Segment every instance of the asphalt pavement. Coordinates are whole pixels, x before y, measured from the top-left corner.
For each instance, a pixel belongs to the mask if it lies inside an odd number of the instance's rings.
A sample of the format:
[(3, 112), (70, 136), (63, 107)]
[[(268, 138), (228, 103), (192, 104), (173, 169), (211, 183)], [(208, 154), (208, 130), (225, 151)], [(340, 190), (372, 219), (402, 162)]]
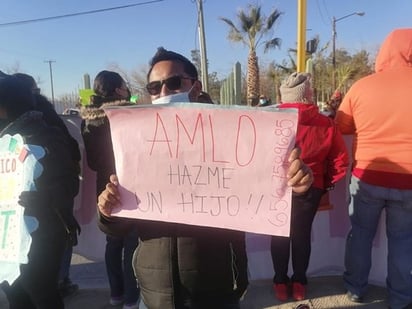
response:
[[(255, 281), (251, 282), (247, 292), (241, 304), (241, 309), (294, 309), (301, 304), (307, 304), (310, 309), (328, 309), (333, 308), (337, 309), (352, 308), (364, 308), (375, 309), (388, 308), (386, 301), (386, 288), (373, 285), (370, 285), (366, 296), (363, 303), (355, 303), (351, 302), (346, 298), (341, 276), (337, 275), (313, 277), (308, 278), (307, 295), (307, 299), (302, 301), (297, 302), (292, 300), (282, 303), (275, 299), (272, 288), (272, 284), (270, 280)], [(79, 289), (74, 295), (70, 296), (65, 299), (65, 309), (121, 309), (123, 306), (113, 306), (109, 304), (109, 299), (110, 295), (107, 277), (105, 267), (103, 262), (97, 262), (89, 260), (81, 256), (74, 254), (70, 273), (72, 281), (79, 285)], [(0, 289), (0, 309), (9, 309), (6, 297)], [(142, 305), (140, 309), (146, 308)]]

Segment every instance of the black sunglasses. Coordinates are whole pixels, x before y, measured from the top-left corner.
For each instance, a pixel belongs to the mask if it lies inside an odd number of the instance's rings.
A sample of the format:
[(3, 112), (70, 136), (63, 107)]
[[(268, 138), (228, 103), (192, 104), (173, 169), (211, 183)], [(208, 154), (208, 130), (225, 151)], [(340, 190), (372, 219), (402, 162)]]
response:
[(186, 79), (194, 81), (195, 80), (194, 78), (179, 76), (173, 76), (163, 80), (157, 81), (153, 81), (147, 84), (146, 88), (150, 95), (158, 95), (161, 91), (163, 84), (166, 85), (167, 89), (171, 91), (173, 91), (177, 90), (181, 88), (181, 83), (182, 79)]

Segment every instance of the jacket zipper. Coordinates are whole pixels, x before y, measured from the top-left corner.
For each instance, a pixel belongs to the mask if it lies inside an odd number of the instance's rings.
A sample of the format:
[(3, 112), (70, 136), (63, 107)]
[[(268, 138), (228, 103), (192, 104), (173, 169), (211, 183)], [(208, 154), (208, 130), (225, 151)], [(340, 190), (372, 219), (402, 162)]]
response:
[(237, 290), (237, 273), (236, 260), (236, 256), (234, 252), (232, 243), (229, 243), (230, 249), (231, 259), (232, 277), (233, 286), (233, 290)]

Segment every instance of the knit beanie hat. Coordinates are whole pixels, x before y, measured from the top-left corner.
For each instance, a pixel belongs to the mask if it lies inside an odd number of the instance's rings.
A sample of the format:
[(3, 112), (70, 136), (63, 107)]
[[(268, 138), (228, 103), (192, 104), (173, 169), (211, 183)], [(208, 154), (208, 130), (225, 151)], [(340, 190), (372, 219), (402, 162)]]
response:
[(287, 79), (283, 81), (282, 85), (280, 86), (281, 102), (284, 103), (313, 103), (313, 92), (311, 82), (311, 74), (303, 72), (293, 72)]

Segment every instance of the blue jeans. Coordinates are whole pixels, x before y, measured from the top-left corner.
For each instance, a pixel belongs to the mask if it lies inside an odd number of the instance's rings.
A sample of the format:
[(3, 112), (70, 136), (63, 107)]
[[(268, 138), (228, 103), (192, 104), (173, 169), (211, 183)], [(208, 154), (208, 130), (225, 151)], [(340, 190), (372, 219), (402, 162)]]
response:
[(59, 282), (63, 281), (65, 279), (69, 279), (70, 277), (70, 270), (72, 255), (73, 251), (73, 247), (70, 245), (69, 244), (65, 250), (62, 260), (59, 273)]
[(111, 293), (111, 297), (119, 297), (123, 296), (126, 304), (131, 304), (136, 303), (139, 298), (139, 290), (132, 266), (132, 260), (134, 251), (138, 244), (138, 238), (136, 233), (133, 232), (124, 237), (115, 237), (107, 236), (106, 239), (107, 240), (105, 254), (105, 260)]
[(349, 213), (352, 226), (346, 241), (344, 282), (347, 290), (360, 296), (364, 295), (366, 291), (371, 264), (371, 255), (372, 245), (383, 208), (386, 213), (386, 232), (388, 243), (387, 272), (387, 287), (389, 295), (388, 301), (391, 309), (398, 309), (406, 307), (412, 300), (412, 190), (402, 190), (370, 185), (352, 176), (350, 187), (351, 200), (349, 206)]

